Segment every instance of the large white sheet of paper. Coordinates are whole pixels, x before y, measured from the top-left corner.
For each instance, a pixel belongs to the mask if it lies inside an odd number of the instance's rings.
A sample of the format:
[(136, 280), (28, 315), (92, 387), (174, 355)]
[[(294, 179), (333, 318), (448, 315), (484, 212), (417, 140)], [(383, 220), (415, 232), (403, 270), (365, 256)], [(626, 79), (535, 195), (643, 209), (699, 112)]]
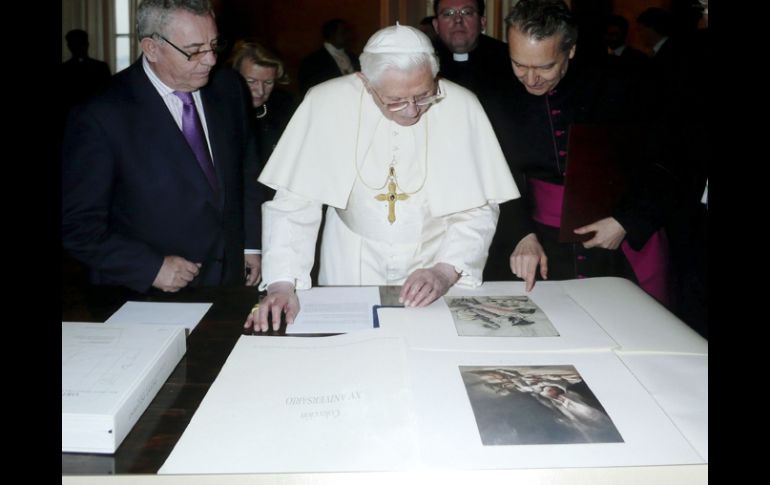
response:
[(705, 461), (708, 462), (708, 356), (641, 353), (629, 353), (621, 352), (618, 356), (664, 410)]
[[(419, 418), (418, 432), (422, 465), (426, 468), (459, 469), (492, 469), (590, 467), (695, 464), (704, 462), (658, 405), (612, 352), (554, 353), (490, 353), (410, 351), (409, 356), (416, 413)], [(510, 445), (484, 446), (464, 382), (459, 371), (459, 366), (512, 366), (573, 365), (604, 408), (622, 437), (623, 442), (609, 443)], [(511, 423), (501, 422), (499, 427), (516, 429)]]
[(594, 318), (599, 325), (617, 341), (621, 349), (626, 351), (675, 352), (708, 355), (708, 342), (631, 281), (622, 278), (606, 277), (553, 282), (559, 286)]
[(104, 322), (110, 324), (116, 323), (127, 324), (148, 324), (178, 326), (184, 326), (191, 333), (212, 305), (212, 303), (184, 303), (162, 302), (144, 302), (128, 301)]
[(297, 292), (300, 305), (300, 311), (294, 322), (286, 328), (286, 334), (343, 333), (373, 328), (373, 306), (380, 304), (379, 288), (375, 286), (367, 287), (317, 287)]
[(616, 343), (557, 283), (539, 282), (531, 293), (525, 293), (523, 282), (487, 282), (478, 288), (452, 287), (447, 296), (484, 296), (527, 295), (546, 315), (558, 332), (559, 336), (537, 337), (507, 337), (459, 336), (449, 308), (442, 297), (426, 308), (381, 308), (377, 310), (381, 327), (396, 332), (404, 336), (411, 349), (494, 351), (525, 351), (530, 352), (545, 351), (607, 350), (617, 347)]
[(415, 454), (414, 421), (407, 378), (404, 344), (400, 338), (384, 336), (380, 330), (369, 330), (351, 334), (309, 339), (281, 337), (242, 336), (169, 457), (158, 473), (163, 474), (389, 470), (408, 468)]

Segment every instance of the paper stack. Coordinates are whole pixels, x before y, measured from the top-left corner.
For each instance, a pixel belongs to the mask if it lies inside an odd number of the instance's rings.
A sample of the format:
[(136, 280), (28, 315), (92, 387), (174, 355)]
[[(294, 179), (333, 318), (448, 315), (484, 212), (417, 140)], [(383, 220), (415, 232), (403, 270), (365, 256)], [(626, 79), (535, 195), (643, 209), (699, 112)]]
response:
[(184, 327), (149, 325), (140, 326), (117, 324), (62, 322), (62, 452), (114, 453), (186, 352)]

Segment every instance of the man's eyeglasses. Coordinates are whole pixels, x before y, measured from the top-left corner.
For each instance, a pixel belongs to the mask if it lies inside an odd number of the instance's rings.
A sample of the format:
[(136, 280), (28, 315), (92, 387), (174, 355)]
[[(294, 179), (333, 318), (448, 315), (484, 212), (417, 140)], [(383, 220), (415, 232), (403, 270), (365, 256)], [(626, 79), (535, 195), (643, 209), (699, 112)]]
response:
[(216, 56), (222, 53), (228, 43), (223, 39), (216, 39), (209, 44), (211, 48), (207, 50), (201, 50), (191, 53), (189, 53), (177, 46), (161, 34), (157, 33), (151, 34), (160, 38), (183, 55), (187, 58), (188, 61), (198, 61), (210, 52)]
[(376, 95), (379, 101), (388, 111), (393, 112), (401, 111), (406, 108), (411, 104), (414, 104), (418, 107), (424, 107), (435, 103), (444, 98), (444, 94), (441, 92), (440, 85), (437, 85), (437, 90), (436, 94), (424, 96), (419, 98), (414, 98), (410, 100), (406, 100), (390, 103), (386, 103), (372, 87), (372, 91)]
[(448, 20), (454, 19), (458, 13), (464, 20), (473, 16), (477, 13), (476, 9), (472, 7), (465, 7), (461, 9), (449, 8), (444, 10), (440, 12), (439, 16), (443, 19)]

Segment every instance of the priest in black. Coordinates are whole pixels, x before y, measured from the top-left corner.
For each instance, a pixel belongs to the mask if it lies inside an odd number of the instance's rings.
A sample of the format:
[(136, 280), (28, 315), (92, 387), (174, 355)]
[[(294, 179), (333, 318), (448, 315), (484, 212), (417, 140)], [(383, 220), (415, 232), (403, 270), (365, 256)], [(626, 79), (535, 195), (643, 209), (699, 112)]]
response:
[(434, 45), (439, 59), (441, 76), (463, 86), (475, 93), (484, 104), (486, 91), (490, 89), (504, 89), (510, 86), (513, 76), (507, 46), (501, 41), (488, 36), (482, 33), (486, 26), (485, 7), (485, 0), (434, 0), (433, 4), (436, 16), (433, 20), (433, 25), (439, 37)]
[[(660, 229), (671, 191), (671, 178), (668, 171), (648, 157), (640, 157), (644, 163), (624, 168), (629, 172), (629, 190), (610, 216), (576, 229), (575, 234), (591, 235), (584, 243), (558, 242), (567, 160), (567, 142), (571, 127), (578, 123), (597, 123), (617, 126), (621, 124), (638, 125), (644, 121), (643, 99), (621, 73), (570, 63), (574, 56), (577, 31), (572, 14), (562, 0), (520, 0), (506, 19), (511, 61), (518, 82), (515, 94), (501, 93), (494, 102), (487, 104), (487, 111), (518, 184), (525, 192), (523, 203), (512, 203), (516, 210), (501, 215), (500, 225), (505, 225), (517, 234), (510, 243), (515, 247), (509, 261), (512, 272), (526, 281), (527, 291), (533, 287), (538, 272), (543, 279), (569, 279), (599, 276), (622, 276), (637, 282), (660, 302), (668, 303), (667, 240)], [(646, 143), (638, 148), (646, 153)]]
[[(432, 22), (437, 35), (434, 41), (434, 46), (440, 62), (440, 75), (472, 91), (479, 99), (485, 111), (489, 111), (488, 103), (515, 87), (515, 80), (512, 69), (507, 45), (503, 42), (482, 33), (486, 27), (485, 6), (484, 0), (434, 0), (433, 4), (436, 15)], [(509, 280), (514, 278), (509, 270), (508, 259), (510, 252), (509, 241), (513, 236), (507, 226), (498, 225), (494, 241), (490, 248), (487, 263), (484, 270), (484, 280), (490, 281)], [(501, 217), (512, 210), (510, 201), (500, 205)]]

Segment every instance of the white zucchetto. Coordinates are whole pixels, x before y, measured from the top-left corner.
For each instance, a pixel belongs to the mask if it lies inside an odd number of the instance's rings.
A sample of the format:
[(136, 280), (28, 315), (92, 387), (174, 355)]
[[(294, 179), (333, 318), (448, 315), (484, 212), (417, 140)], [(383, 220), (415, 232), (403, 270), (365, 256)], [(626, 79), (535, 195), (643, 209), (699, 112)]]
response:
[(413, 27), (400, 25), (397, 21), (396, 26), (391, 26), (381, 29), (370, 37), (363, 50), (364, 53), (386, 54), (393, 53), (425, 53), (434, 54), (434, 48), (429, 38), (421, 31)]

